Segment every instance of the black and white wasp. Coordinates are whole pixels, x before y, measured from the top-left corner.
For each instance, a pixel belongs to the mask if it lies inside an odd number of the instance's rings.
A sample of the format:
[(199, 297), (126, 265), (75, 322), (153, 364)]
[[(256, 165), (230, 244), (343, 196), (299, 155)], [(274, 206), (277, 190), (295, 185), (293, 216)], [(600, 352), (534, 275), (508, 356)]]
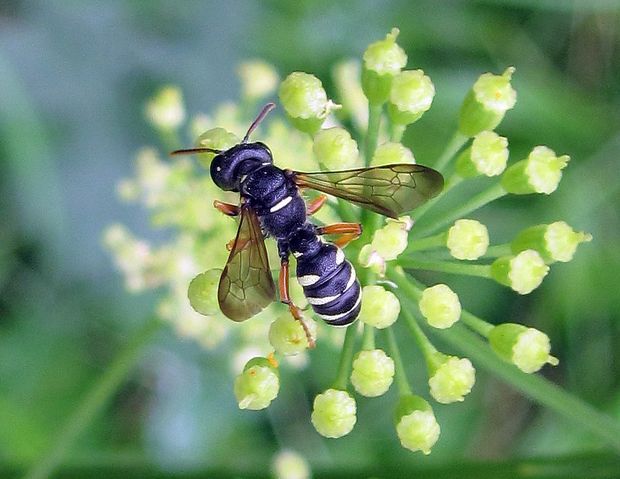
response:
[[(318, 227), (307, 219), (325, 203), (327, 197), (323, 194), (306, 206), (299, 188), (309, 188), (338, 197), (393, 219), (422, 204), (439, 193), (443, 187), (443, 176), (433, 169), (415, 164), (398, 164), (349, 170), (306, 173), (279, 168), (273, 164), (273, 157), (268, 147), (260, 142), (248, 142), (250, 134), (276, 104), (269, 103), (262, 110), (240, 143), (224, 151), (207, 148), (178, 149), (171, 154), (216, 153), (210, 165), (211, 178), (220, 189), (240, 193), (240, 205), (235, 205), (214, 201), (214, 207), (230, 216), (240, 216), (238, 231), (219, 282), (218, 301), (222, 312), (233, 321), (243, 321), (255, 315), (276, 299), (275, 287), (268, 261), (264, 240), (266, 235), (276, 238), (281, 264), (279, 279), (279, 298), (282, 303), (287, 304), (293, 316), (300, 321), (308, 333), (299, 308), (292, 303), (289, 294), (289, 254), (297, 258), (297, 278), (309, 303), (317, 315), (330, 325), (345, 326), (356, 320), (361, 306), (361, 288), (354, 269), (340, 248), (361, 234), (361, 225), (356, 223), (340, 223)], [(321, 241), (320, 235), (339, 234), (340, 238), (331, 243)]]

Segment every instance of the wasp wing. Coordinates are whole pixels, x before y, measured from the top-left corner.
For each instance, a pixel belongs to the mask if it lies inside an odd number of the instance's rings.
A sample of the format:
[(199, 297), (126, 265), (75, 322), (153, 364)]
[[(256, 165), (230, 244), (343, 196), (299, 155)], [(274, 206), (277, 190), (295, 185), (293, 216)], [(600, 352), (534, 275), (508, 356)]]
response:
[(257, 314), (275, 299), (275, 287), (269, 266), (267, 253), (264, 242), (264, 238), (257, 215), (248, 205), (241, 206), (239, 228), (226, 265), (220, 279), (218, 293), (218, 300), (220, 308), (225, 315), (234, 321), (243, 321)]
[(443, 176), (435, 170), (421, 165), (413, 164), (393, 164), (382, 166), (339, 171), (316, 172), (312, 173), (291, 172), (297, 187), (311, 188), (349, 201), (362, 207), (389, 217), (395, 218), (421, 205), (438, 194), (443, 188), (444, 183)]

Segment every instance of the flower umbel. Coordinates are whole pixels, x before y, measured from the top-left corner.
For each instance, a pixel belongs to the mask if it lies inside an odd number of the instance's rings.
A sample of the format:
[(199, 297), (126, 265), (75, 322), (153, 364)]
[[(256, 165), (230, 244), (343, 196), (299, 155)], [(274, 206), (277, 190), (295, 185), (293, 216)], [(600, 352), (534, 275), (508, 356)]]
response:
[[(111, 225), (103, 238), (131, 292), (160, 288), (161, 300), (153, 309), (184, 338), (191, 338), (210, 350), (226, 340), (235, 377), (233, 389), (241, 409), (264, 410), (276, 399), (280, 386), (280, 368), (315, 367), (315, 355), (329, 354), (335, 377), (315, 399), (310, 420), (319, 434), (333, 439), (351, 433), (358, 419), (354, 391), (368, 399), (397, 391), (396, 434), (404, 448), (429, 454), (441, 431), (431, 405), (418, 394), (422, 386), (436, 403), (448, 404), (463, 401), (475, 385), (475, 367), (469, 359), (437, 351), (431, 341), (433, 334), (455, 335), (474, 332), (487, 340), (480, 345), (494, 359), (508, 361), (525, 373), (534, 373), (546, 364), (559, 363), (551, 354), (550, 338), (541, 331), (514, 323), (492, 325), (463, 309), (469, 298), (460, 298), (449, 286), (449, 278), (429, 279), (436, 285), (428, 287), (420, 282), (416, 271), (466, 275), (471, 283), (491, 279), (523, 295), (538, 288), (554, 263), (571, 261), (579, 244), (592, 238), (561, 221), (515, 229), (511, 243), (491, 244), (494, 223), (472, 219), (475, 210), (502, 196), (555, 192), (570, 158), (539, 145), (525, 159), (509, 164), (508, 140), (493, 131), (516, 102), (516, 93), (511, 83), (512, 66), (499, 75), (484, 73), (467, 92), (460, 113), (458, 130), (435, 168), (449, 172), (443, 193), (422, 205), (432, 195), (425, 191), (425, 167), (418, 167), (411, 146), (404, 133), (409, 124), (418, 121), (421, 128), (436, 93), (432, 80), (420, 69), (404, 70), (408, 56), (396, 41), (400, 31), (393, 29), (384, 39), (370, 44), (361, 58), (340, 63), (333, 72), (337, 92), (328, 92), (319, 78), (309, 73), (291, 72), (281, 83), (275, 68), (259, 59), (242, 63), (238, 70), (242, 88), (240, 103), (226, 102), (208, 114), (196, 114), (185, 126), (185, 108), (178, 87), (164, 87), (146, 106), (146, 115), (168, 149), (180, 148), (178, 138), (189, 132), (198, 147), (224, 151), (238, 144), (253, 119), (248, 113), (258, 101), (277, 91), (282, 108), (251, 133), (271, 150), (277, 168), (321, 173), (352, 168), (363, 173), (337, 185), (353, 192), (353, 203), (309, 196), (314, 214), (307, 219), (318, 226), (339, 223), (340, 231), (363, 231), (360, 239), (343, 251), (354, 267), (349, 276), (335, 279), (335, 292), (324, 298), (312, 297), (313, 305), (340, 301), (357, 277), (362, 285), (360, 323), (344, 331), (310, 319), (311, 310), (298, 281), (290, 280), (290, 297), (297, 310), (275, 302), (250, 320), (233, 324), (220, 312), (219, 283), (239, 223), (204, 206), (218, 199), (225, 212), (234, 214), (236, 209), (223, 203), (239, 204), (239, 194), (219, 190), (208, 175), (215, 152), (202, 152), (193, 159), (175, 156), (169, 159), (151, 147), (137, 153), (135, 175), (119, 182), (119, 197), (147, 208), (153, 227), (166, 229), (167, 241), (159, 245), (135, 236), (122, 225)], [(399, 347), (418, 347), (425, 358), (429, 384), (409, 384), (409, 370), (421, 366), (404, 362)], [(308, 477), (309, 471), (292, 453), (282, 453), (273, 465), (278, 477)], [(380, 197), (393, 219), (357, 208)], [(283, 258), (271, 238), (264, 239), (272, 270)], [(409, 213), (398, 207), (404, 190), (422, 206)], [(492, 185), (465, 197), (457, 186), (469, 182), (470, 191), (486, 182)], [(430, 210), (452, 194), (453, 211)], [(318, 350), (309, 350), (308, 335), (320, 338)], [(324, 237), (344, 247), (352, 237)], [(416, 178), (413, 186), (401, 170), (386, 165), (399, 165)], [(291, 274), (302, 260), (291, 256)], [(332, 95), (345, 106), (331, 115), (339, 106), (329, 99)], [(335, 258), (337, 265), (345, 264), (341, 250)], [(376, 183), (358, 182), (366, 174)], [(382, 184), (381, 195), (372, 189)], [(346, 225), (359, 222), (363, 228)], [(379, 347), (387, 339), (386, 351)], [(282, 388), (288, 375), (282, 374)]]

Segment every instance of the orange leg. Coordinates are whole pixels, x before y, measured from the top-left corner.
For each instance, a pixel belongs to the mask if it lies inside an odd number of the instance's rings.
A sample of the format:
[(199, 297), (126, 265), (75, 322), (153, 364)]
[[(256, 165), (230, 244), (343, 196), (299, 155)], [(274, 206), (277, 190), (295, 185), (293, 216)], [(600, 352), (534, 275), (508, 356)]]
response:
[(355, 223), (337, 223), (321, 227), (317, 227), (317, 234), (321, 235), (330, 234), (336, 234), (341, 235), (333, 243), (343, 249), (347, 244), (356, 239), (362, 234), (362, 228), (361, 224)]
[(312, 215), (316, 213), (325, 203), (327, 200), (327, 196), (322, 194), (321, 194), (307, 204), (307, 215)]
[(239, 206), (222, 202), (218, 200), (214, 200), (213, 206), (218, 210), (228, 216), (237, 216), (240, 210)]
[(278, 284), (279, 284), (280, 301), (288, 306), (293, 317), (300, 322), (305, 332), (308, 343), (308, 347), (311, 349), (315, 348), (316, 343), (310, 332), (306, 323), (305, 323), (301, 309), (298, 307), (291, 301), (289, 293), (289, 264), (287, 259), (283, 259), (281, 263), (281, 267)]

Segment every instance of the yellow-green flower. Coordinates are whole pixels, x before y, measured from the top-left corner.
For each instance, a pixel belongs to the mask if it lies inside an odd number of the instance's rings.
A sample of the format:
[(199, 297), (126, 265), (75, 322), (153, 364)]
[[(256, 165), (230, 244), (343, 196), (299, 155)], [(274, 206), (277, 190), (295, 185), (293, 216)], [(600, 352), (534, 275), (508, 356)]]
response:
[(548, 264), (558, 261), (565, 262), (572, 260), (578, 245), (583, 242), (588, 242), (592, 240), (592, 236), (588, 233), (574, 231), (565, 221), (558, 221), (553, 223), (533, 226), (521, 231), (511, 243), (512, 253), (517, 254), (527, 249), (534, 249), (541, 255), (544, 261)]
[(492, 131), (483, 131), (475, 136), (470, 147), (465, 150), (457, 159), (456, 171), (461, 177), (466, 178), (481, 175), (490, 177), (500, 175), (506, 168), (509, 155), (508, 144), (508, 140)]
[(446, 284), (438, 284), (424, 290), (418, 304), (419, 304), (420, 311), (430, 325), (436, 328), (445, 329), (451, 326), (460, 319), (461, 311), (461, 305), (457, 294), (452, 291)]
[(314, 400), (311, 418), (312, 423), (319, 434), (329, 438), (338, 438), (348, 434), (353, 428), (356, 422), (356, 404), (354, 399), (345, 391), (334, 389), (329, 389), (324, 392), (316, 396)]
[(469, 359), (452, 356), (448, 356), (441, 353), (437, 353), (437, 360), (433, 363), (429, 380), (430, 393), (436, 401), (446, 404), (456, 402), (463, 401), (465, 395), (469, 394), (475, 382), (475, 370)]
[(378, 285), (369, 285), (363, 287), (362, 296), (362, 304), (359, 319), (365, 323), (378, 329), (382, 329), (392, 325), (397, 319), (400, 312), (400, 303), (397, 297), (391, 292)]
[(515, 256), (507, 256), (499, 258), (492, 263), (491, 268), (491, 275), (496, 281), (509, 287), (520, 294), (528, 294), (538, 287), (548, 273), (549, 269), (540, 254), (536, 250), (529, 249), (521, 252)]
[(435, 88), (430, 78), (424, 74), (423, 70), (414, 70), (410, 71), (403, 71), (397, 74), (392, 80), (391, 88), (388, 107), (388, 112), (393, 122), (403, 125), (408, 125), (418, 120), (424, 113), (430, 109), (435, 93)]
[(364, 53), (363, 58), (362, 85), (364, 93), (371, 104), (383, 104), (389, 97), (392, 79), (406, 64), (407, 60), (407, 56), (403, 49), (395, 42), (399, 32), (398, 28), (394, 28), (384, 39), (371, 44)]
[(243, 61), (239, 66), (237, 70), (241, 83), (241, 90), (243, 96), (252, 100), (257, 100), (271, 95), (277, 88), (279, 77), (274, 67), (268, 63), (259, 59)]
[(400, 398), (396, 414), (396, 430), (402, 446), (414, 452), (421, 451), (426, 455), (430, 454), (432, 448), (438, 439), (440, 434), (440, 427), (435, 417), (430, 404), (421, 397), (412, 395), (408, 395)]
[(448, 231), (446, 243), (451, 255), (456, 258), (462, 260), (475, 260), (483, 256), (486, 252), (489, 245), (489, 238), (488, 231), (485, 225), (475, 220), (465, 219), (461, 219), (456, 221)]
[(516, 93), (510, 82), (515, 69), (509, 66), (501, 76), (488, 73), (481, 75), (467, 95), (461, 108), (460, 114), (459, 131), (464, 135), (472, 137), (486, 130), (493, 130), (502, 120), (506, 112), (514, 107), (516, 100)]
[(346, 169), (355, 166), (359, 158), (359, 152), (357, 144), (346, 129), (337, 127), (330, 128), (319, 130), (314, 137), (313, 150), (315, 156), (321, 165), (328, 170), (333, 170)]
[(238, 402), (240, 409), (245, 409), (258, 410), (266, 408), (277, 397), (279, 390), (279, 379), (276, 368), (273, 367), (266, 358), (255, 358), (247, 363), (242, 373), (236, 378), (234, 386), (234, 392)]
[(510, 193), (517, 194), (522, 194), (539, 193), (550, 194), (556, 190), (562, 177), (562, 170), (566, 167), (569, 160), (569, 156), (565, 155), (558, 157), (550, 148), (543, 146), (536, 146), (526, 159), (518, 162), (508, 168), (502, 176), (501, 183), (505, 190)]
[(558, 359), (550, 355), (550, 341), (547, 335), (533, 328), (528, 328), (519, 324), (509, 323), (505, 323), (494, 327), (489, 334), (489, 342), (495, 352), (503, 359), (514, 364), (525, 373), (533, 373), (539, 371), (545, 364), (558, 365)]
[(382, 349), (374, 349), (372, 350), (363, 350), (358, 353), (354, 359), (352, 365), (351, 382), (359, 394), (368, 397), (376, 397), (386, 393), (392, 383), (395, 370), (394, 367), (394, 362)]

